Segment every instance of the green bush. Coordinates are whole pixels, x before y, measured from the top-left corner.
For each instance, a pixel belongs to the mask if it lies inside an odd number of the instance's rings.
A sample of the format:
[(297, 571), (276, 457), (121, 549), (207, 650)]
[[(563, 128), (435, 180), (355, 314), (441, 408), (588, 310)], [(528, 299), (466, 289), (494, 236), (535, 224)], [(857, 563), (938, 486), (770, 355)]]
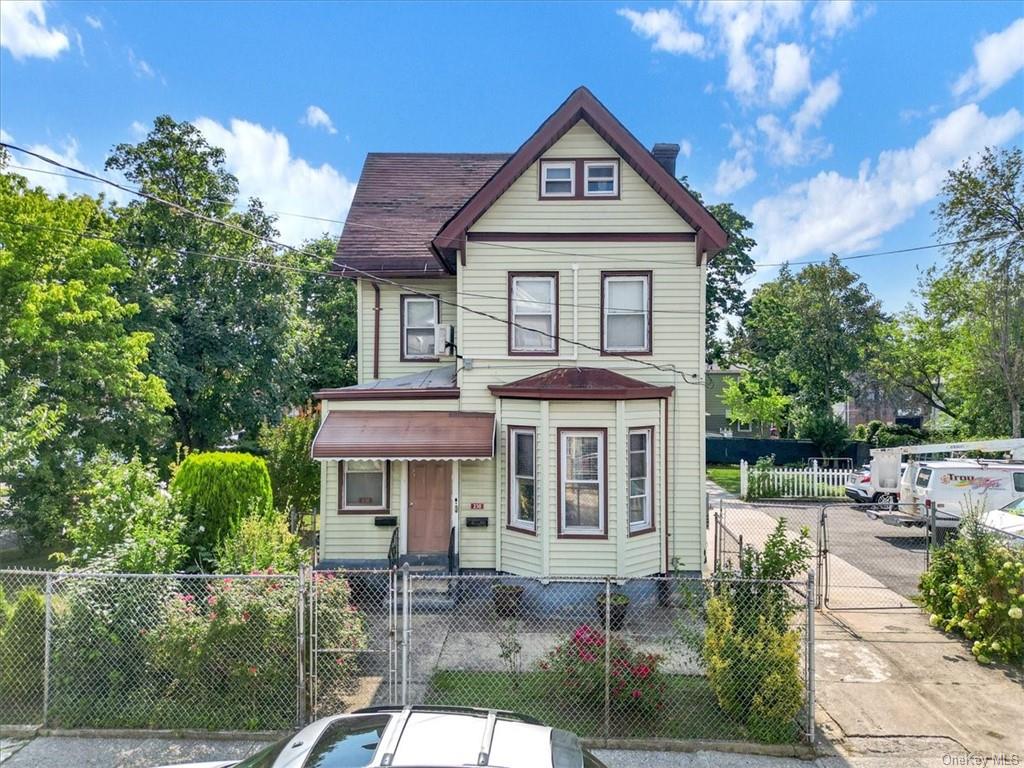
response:
[(824, 457), (836, 456), (841, 453), (850, 437), (850, 430), (844, 421), (836, 416), (830, 411), (816, 411), (806, 408), (800, 408), (796, 414), (797, 433), (799, 438), (811, 440)]
[(927, 569), (919, 581), (924, 608), (931, 613), (930, 623), (948, 632), (958, 633), (972, 641), (972, 651), (979, 663), (988, 663), (995, 658), (1018, 664), (1024, 662), (1024, 550), (1009, 547), (996, 535), (979, 526), (977, 512), (965, 516), (957, 536), (933, 552)]
[(14, 723), (25, 722), (35, 723), (41, 722), (42, 706), (42, 678), (44, 650), (45, 605), (43, 596), (37, 589), (26, 587), (20, 590), (11, 604), (0, 589), (0, 722)]
[(247, 453), (207, 452), (189, 454), (177, 469), (171, 484), (171, 492), (178, 508), (186, 518), (186, 540), (190, 549), (190, 557), (202, 564), (208, 564), (213, 560), (216, 549), (225, 535), (249, 515), (268, 515), (273, 507), (272, 488), (265, 460)]
[(747, 493), (747, 499), (752, 500), (774, 497), (778, 491), (769, 471), (775, 467), (775, 454), (758, 457), (754, 466), (750, 469)]
[(217, 569), (220, 573), (245, 574), (257, 571), (296, 572), (306, 559), (299, 537), (291, 532), (285, 519), (278, 513), (267, 516), (250, 515), (246, 517), (226, 535), (216, 550)]
[(163, 573), (175, 571), (187, 552), (182, 539), (185, 522), (181, 515), (173, 511), (170, 496), (162, 484), (153, 463), (144, 463), (137, 454), (127, 461), (107, 451), (102, 451), (84, 466), (84, 485), (80, 492), (77, 514), (66, 530), (66, 536), (73, 546), (70, 553), (56, 555), (60, 561), (73, 567), (87, 567), (91, 570), (144, 573)]
[(314, 411), (285, 418), (275, 426), (264, 425), (259, 434), (259, 446), (264, 452), (272, 484), (275, 508), (289, 519), (314, 512), (318, 508), (320, 489), (320, 465), (311, 458), (311, 446), (319, 425), (318, 414)]

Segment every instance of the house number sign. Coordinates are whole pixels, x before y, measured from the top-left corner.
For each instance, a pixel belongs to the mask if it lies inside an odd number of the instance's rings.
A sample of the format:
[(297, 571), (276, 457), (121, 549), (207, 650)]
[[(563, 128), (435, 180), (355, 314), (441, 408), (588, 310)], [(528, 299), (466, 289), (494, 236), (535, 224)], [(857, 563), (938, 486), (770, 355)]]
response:
[(483, 502), (470, 502), (470, 510), (483, 510), (485, 506)]

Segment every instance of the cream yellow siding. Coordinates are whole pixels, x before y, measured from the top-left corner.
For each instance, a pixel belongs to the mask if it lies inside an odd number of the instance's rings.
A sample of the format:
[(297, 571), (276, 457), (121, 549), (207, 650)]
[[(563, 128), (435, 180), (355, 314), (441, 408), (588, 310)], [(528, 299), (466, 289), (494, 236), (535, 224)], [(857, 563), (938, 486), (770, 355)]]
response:
[(396, 528), (374, 526), (374, 516), (386, 514), (399, 516), (401, 511), (401, 477), (394, 462), (391, 467), (389, 490), (389, 511), (374, 514), (364, 513), (342, 513), (338, 511), (339, 473), (339, 461), (322, 461), (321, 465), (322, 485), (320, 529), (320, 560), (342, 559), (386, 562), (388, 550), (392, 535)]
[[(424, 279), (402, 278), (392, 281), (408, 288), (404, 288), (380, 282), (380, 328), (379, 379), (392, 378), (437, 367), (444, 363), (433, 361), (401, 361), (401, 321), (400, 296), (420, 293), (437, 294), (442, 301), (438, 303), (440, 323), (456, 324), (455, 299), (455, 277)], [(359, 383), (373, 379), (375, 293), (372, 283), (366, 280), (359, 280), (358, 299), (359, 303), (358, 348), (357, 366)]]
[[(693, 232), (692, 228), (624, 161), (620, 162), (620, 200), (565, 200), (539, 199), (539, 161), (533, 163), (477, 221), (470, 232), (617, 232), (628, 231), (673, 232)], [(618, 157), (615, 151), (584, 122), (580, 121), (555, 143), (541, 158), (605, 159)]]

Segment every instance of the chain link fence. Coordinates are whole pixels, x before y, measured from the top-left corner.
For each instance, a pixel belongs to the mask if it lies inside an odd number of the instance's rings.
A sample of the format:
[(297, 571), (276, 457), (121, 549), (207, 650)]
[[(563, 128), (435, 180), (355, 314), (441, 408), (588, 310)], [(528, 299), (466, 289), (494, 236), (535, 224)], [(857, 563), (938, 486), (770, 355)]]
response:
[(403, 606), (406, 649), (402, 693), (403, 703), (484, 707), (513, 710), (591, 739), (705, 739), (789, 743), (812, 734), (808, 617), (808, 588), (805, 582), (746, 582), (738, 580), (677, 578), (540, 580), (501, 576), (424, 576), (408, 575)]

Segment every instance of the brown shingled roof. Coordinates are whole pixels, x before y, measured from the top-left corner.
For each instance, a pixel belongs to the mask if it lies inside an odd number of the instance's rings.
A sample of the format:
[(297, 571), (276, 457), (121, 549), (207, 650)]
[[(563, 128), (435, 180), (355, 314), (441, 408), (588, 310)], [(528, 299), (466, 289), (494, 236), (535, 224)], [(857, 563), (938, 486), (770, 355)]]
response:
[(430, 242), (441, 227), (509, 159), (507, 154), (440, 153), (369, 153), (366, 159), (335, 256), (335, 270), (346, 275), (345, 265), (386, 277), (428, 277), (450, 274), (431, 249)]

